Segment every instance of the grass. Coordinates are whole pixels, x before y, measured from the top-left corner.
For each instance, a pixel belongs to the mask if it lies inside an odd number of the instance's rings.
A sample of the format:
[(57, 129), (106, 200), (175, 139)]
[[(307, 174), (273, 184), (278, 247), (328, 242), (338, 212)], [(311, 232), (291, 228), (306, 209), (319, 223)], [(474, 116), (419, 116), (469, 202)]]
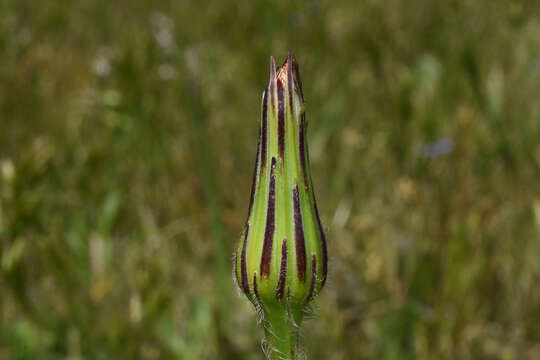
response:
[(531, 1), (408, 2), (350, 1), (273, 2), (209, 3), (178, 1), (49, 1), (38, 6), (26, 0), (0, 2), (0, 335), (0, 359), (261, 359), (260, 340), (263, 336), (250, 306), (237, 295), (232, 283), (230, 255), (236, 245), (247, 211), (262, 90), (266, 83), (269, 55), (282, 59), (291, 48), (300, 63), (308, 116), (312, 173), (319, 207), (329, 238), (330, 277), (318, 301), (318, 317), (307, 325), (304, 337), (312, 359), (530, 359), (540, 358), (540, 196), (540, 74), (540, 7)]

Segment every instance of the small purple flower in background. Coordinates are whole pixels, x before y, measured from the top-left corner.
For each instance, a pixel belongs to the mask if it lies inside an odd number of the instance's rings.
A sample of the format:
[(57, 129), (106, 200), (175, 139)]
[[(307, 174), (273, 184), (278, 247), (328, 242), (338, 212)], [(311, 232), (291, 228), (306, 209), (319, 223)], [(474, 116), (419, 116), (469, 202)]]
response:
[(426, 157), (435, 158), (449, 153), (453, 150), (454, 146), (454, 141), (449, 138), (442, 138), (434, 142), (424, 144), (422, 148), (422, 155)]

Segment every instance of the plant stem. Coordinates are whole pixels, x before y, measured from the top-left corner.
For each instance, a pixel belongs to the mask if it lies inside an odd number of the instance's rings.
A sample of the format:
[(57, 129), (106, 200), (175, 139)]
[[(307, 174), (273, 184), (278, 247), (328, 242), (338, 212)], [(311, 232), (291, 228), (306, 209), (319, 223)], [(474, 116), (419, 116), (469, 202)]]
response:
[(265, 332), (266, 340), (269, 346), (268, 351), (268, 360), (293, 360), (297, 359), (299, 347), (299, 332), (298, 325), (301, 320), (301, 316), (293, 316), (292, 318), (285, 312), (281, 309), (276, 309), (265, 312)]

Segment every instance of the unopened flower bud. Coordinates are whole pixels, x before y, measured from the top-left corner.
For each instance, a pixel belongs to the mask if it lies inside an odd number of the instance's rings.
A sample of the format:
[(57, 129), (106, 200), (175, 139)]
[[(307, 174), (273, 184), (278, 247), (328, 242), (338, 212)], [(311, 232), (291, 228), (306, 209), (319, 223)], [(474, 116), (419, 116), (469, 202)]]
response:
[[(303, 311), (324, 285), (327, 274), (327, 252), (325, 236), (320, 221), (312, 185), (306, 136), (307, 124), (305, 117), (303, 92), (297, 63), (290, 52), (283, 65), (277, 69), (273, 58), (270, 59), (270, 81), (262, 96), (262, 114), (256, 160), (247, 221), (235, 258), (235, 274), (238, 285), (242, 291), (256, 306), (262, 315), (265, 326), (272, 328), (267, 333), (267, 340), (274, 346), (283, 339), (276, 338), (268, 339), (269, 333), (292, 332), (302, 320)], [(287, 348), (286, 344), (281, 344), (278, 348)], [(295, 342), (293, 333), (290, 346)]]

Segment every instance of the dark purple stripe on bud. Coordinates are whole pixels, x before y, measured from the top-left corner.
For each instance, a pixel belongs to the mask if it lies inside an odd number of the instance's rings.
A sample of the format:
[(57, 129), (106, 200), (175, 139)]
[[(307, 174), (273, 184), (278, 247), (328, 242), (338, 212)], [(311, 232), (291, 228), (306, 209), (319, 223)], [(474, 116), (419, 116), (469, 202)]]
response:
[(287, 249), (286, 245), (288, 239), (284, 238), (282, 243), (281, 260), (280, 270), (278, 283), (276, 289), (276, 298), (279, 300), (283, 299), (285, 280), (286, 282), (287, 262)]
[(261, 138), (261, 150), (262, 148), (261, 157), (261, 168), (264, 169), (266, 165), (267, 143), (267, 134), (268, 130), (267, 121), (268, 123), (267, 114), (267, 98), (268, 88), (263, 95), (262, 115)]
[(321, 290), (324, 285), (327, 277), (327, 246), (325, 234), (323, 229), (321, 223), (317, 206), (315, 199), (314, 200), (315, 214), (316, 216), (318, 228), (321, 240), (322, 260), (322, 275)]
[(291, 113), (294, 117), (293, 98), (293, 91), (294, 85), (293, 83), (294, 81), (292, 69), (293, 69), (293, 64), (292, 53), (290, 52), (289, 51), (287, 60), (288, 64), (287, 69), (287, 77), (288, 97), (289, 105)]
[(253, 285), (254, 293), (255, 297), (259, 304), (261, 304), (260, 298), (258, 290), (257, 281), (257, 274), (258, 273), (254, 272), (253, 279)]
[(312, 265), (311, 263), (312, 269), (312, 277), (309, 291), (308, 296), (306, 300), (306, 304), (307, 303), (312, 300), (312, 299), (314, 295), (314, 291), (316, 283), (317, 278), (316, 259), (316, 254), (313, 253), (312, 256)]
[(303, 228), (302, 215), (301, 213), (298, 186), (295, 186), (293, 192), (294, 214), (294, 220), (295, 242), (296, 254), (298, 277), (300, 281), (305, 281), (306, 263), (306, 259), (305, 242)]
[(296, 79), (298, 87), (302, 101), (304, 100), (302, 86), (300, 75), (299, 67), (296, 61), (293, 61), (293, 69)]
[(249, 231), (250, 228), (249, 223), (246, 223), (246, 228), (244, 236), (244, 241), (242, 249), (241, 258), (241, 285), (243, 290), (245, 294), (249, 294), (249, 287), (247, 271), (247, 254), (246, 256)]
[(280, 156), (283, 160), (284, 152), (285, 123), (284, 118), (285, 114), (284, 109), (284, 102), (283, 85), (280, 79), (278, 79), (277, 82), (278, 106), (278, 147)]
[(276, 164), (276, 160), (275, 157), (272, 157), (272, 161), (270, 177), (270, 183), (268, 199), (268, 203), (266, 219), (266, 223), (263, 246), (261, 263), (260, 266), (261, 272), (261, 276), (269, 277), (270, 263), (272, 253), (273, 239), (275, 224), (275, 179), (274, 172)]

